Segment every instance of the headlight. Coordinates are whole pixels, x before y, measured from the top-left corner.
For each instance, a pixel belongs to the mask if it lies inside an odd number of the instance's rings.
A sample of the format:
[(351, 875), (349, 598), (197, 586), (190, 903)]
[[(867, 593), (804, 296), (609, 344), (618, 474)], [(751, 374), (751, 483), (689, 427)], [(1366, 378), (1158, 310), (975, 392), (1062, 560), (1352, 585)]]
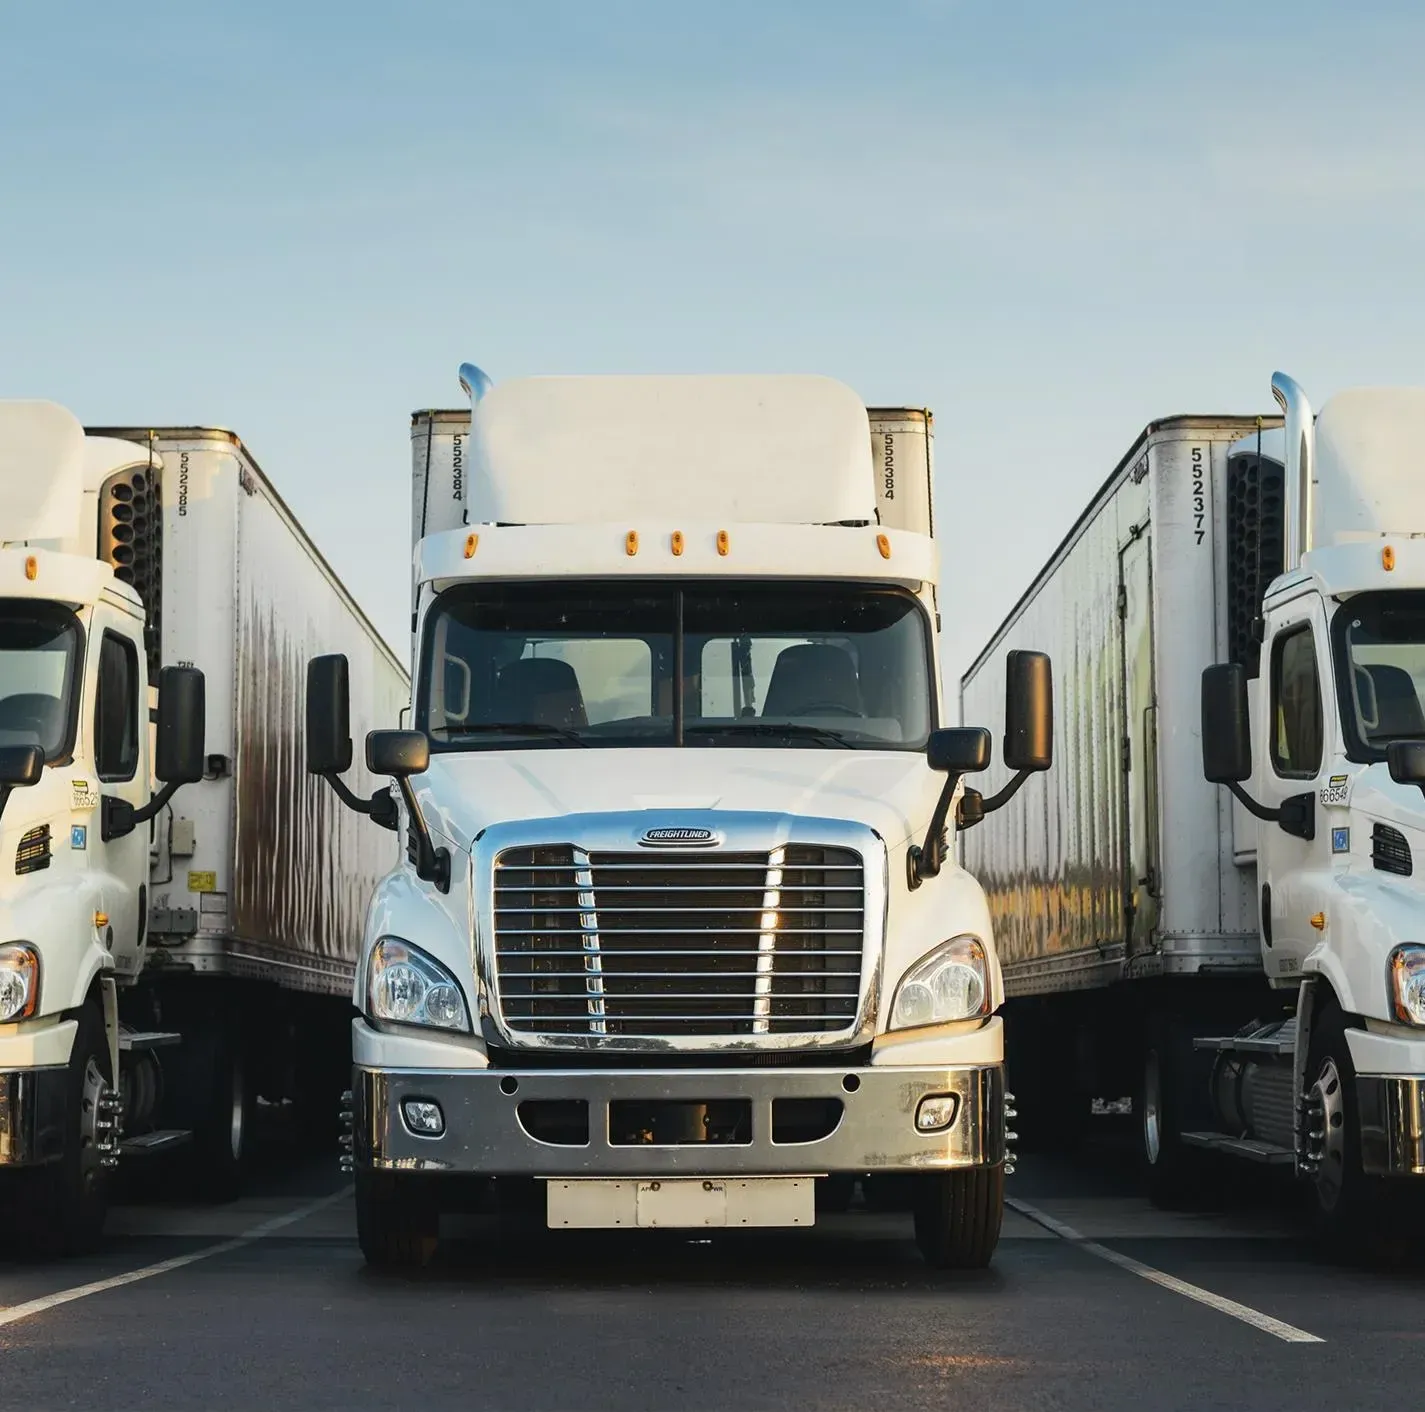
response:
[(1425, 946), (1409, 945), (1398, 947), (1391, 955), (1389, 965), (1396, 1017), (1402, 1022), (1417, 1026), (1425, 1026)]
[(421, 950), (397, 938), (387, 937), (378, 941), (372, 952), (368, 969), (368, 1009), (373, 1018), (399, 1023), (469, 1032), (471, 1027), (464, 997), (459, 984), (449, 971)]
[(0, 1022), (12, 1022), (32, 1016), (38, 1008), (39, 994), (39, 958), (35, 948), (25, 943), (12, 943), (0, 947)]
[(982, 943), (973, 936), (963, 935), (946, 942), (927, 955), (904, 975), (896, 991), (889, 1024), (889, 1029), (904, 1029), (968, 1019), (988, 1012), (989, 990), (986, 956)]

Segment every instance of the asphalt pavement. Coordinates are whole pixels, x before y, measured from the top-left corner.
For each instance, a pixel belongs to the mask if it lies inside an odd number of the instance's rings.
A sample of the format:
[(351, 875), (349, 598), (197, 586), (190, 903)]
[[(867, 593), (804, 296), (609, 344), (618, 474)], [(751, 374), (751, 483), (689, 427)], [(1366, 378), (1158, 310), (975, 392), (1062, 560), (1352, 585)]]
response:
[(543, 1233), (478, 1216), (457, 1221), (432, 1267), (414, 1276), (378, 1276), (365, 1269), (355, 1239), (349, 1184), (334, 1166), (272, 1145), (247, 1197), (229, 1206), (192, 1206), (133, 1176), (98, 1256), (43, 1265), (0, 1263), (0, 1407), (168, 1408), (675, 1409), (1053, 1408), (1394, 1409), (1414, 1404), (1425, 1368), (1425, 1268), (1378, 1270), (1334, 1265), (1312, 1247), (1281, 1184), (1233, 1180), (1217, 1210), (1159, 1213), (1142, 1196), (1120, 1133), (1108, 1127), (1072, 1160), (1026, 1160), (1010, 1182), (1012, 1209), (992, 1269), (973, 1275), (935, 1275), (920, 1263), (907, 1216), (859, 1211), (819, 1219), (817, 1229), (692, 1239), (671, 1233)]

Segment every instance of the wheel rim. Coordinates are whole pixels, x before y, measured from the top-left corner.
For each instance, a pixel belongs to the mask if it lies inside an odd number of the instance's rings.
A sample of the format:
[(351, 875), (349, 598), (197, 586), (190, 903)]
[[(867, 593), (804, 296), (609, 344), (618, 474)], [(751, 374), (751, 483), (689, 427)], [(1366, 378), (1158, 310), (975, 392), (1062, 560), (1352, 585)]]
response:
[(229, 1131), (231, 1155), (235, 1163), (242, 1158), (245, 1130), (245, 1107), (244, 1076), (241, 1063), (234, 1063), (232, 1071), (230, 1125)]
[(97, 1183), (103, 1164), (103, 1127), (104, 1097), (109, 1087), (99, 1067), (97, 1059), (91, 1055), (84, 1068), (80, 1109), (80, 1175), (82, 1185), (87, 1191)]
[(1345, 1094), (1339, 1071), (1329, 1055), (1323, 1062), (1310, 1092), (1310, 1110), (1313, 1123), (1308, 1142), (1308, 1151), (1315, 1170), (1315, 1185), (1318, 1203), (1325, 1212), (1334, 1211), (1341, 1198), (1345, 1175)]
[(1149, 1049), (1145, 1059), (1143, 1082), (1143, 1107), (1142, 1122), (1144, 1151), (1149, 1165), (1157, 1165), (1162, 1150), (1161, 1105), (1161, 1081), (1159, 1057), (1156, 1050)]

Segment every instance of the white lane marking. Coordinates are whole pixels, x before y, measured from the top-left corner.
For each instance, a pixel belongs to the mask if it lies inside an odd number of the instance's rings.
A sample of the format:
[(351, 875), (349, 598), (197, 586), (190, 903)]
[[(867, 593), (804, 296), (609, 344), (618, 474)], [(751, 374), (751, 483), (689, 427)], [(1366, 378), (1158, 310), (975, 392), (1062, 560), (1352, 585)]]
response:
[(234, 1238), (112, 1277), (64, 1290), (0, 1310), (0, 1327), (9, 1325), (64, 1304), (170, 1272), (194, 1263), (226, 1253), (263, 1239), (279, 1230), (304, 1220), (319, 1210), (351, 1196), (353, 1188), (349, 1187), (256, 1225)]
[(1162, 1287), (1227, 1315), (1289, 1343), (1325, 1343), (1324, 1339), (1242, 1304), (1170, 1275), (1089, 1239), (1077, 1230), (1018, 1198), (1006, 1198), (1006, 1205), (1082, 1250)]

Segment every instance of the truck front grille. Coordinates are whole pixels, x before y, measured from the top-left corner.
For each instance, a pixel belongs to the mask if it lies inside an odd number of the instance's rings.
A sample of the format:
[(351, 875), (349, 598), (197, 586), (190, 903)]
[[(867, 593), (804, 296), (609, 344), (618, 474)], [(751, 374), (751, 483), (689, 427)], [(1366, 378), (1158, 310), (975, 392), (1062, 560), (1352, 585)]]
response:
[(857, 1019), (863, 945), (864, 887), (862, 858), (852, 849), (788, 843), (769, 852), (668, 851), (591, 852), (565, 844), (507, 849), (496, 858), (494, 894), (495, 945), (499, 1000), (505, 1025), (512, 1031), (536, 1034), (644, 1037), (826, 1034), (852, 1029)]

